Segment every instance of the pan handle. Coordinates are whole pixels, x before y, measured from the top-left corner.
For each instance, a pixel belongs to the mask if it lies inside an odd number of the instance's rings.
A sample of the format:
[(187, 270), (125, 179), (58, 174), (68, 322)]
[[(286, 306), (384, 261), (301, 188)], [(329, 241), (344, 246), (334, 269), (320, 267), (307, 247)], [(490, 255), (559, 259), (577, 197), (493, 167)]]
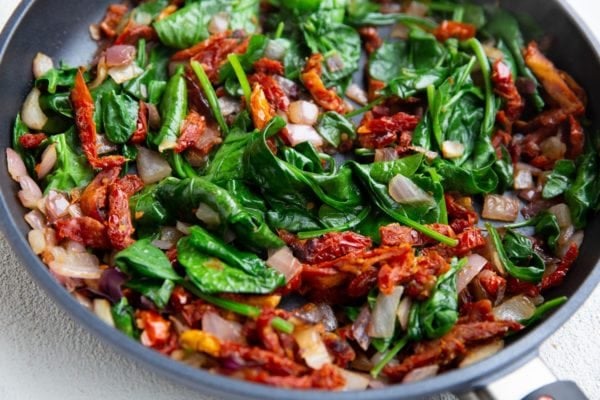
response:
[(458, 396), (460, 400), (588, 400), (588, 398), (574, 381), (559, 381), (540, 358), (536, 356), (521, 367), (507, 375), (482, 387), (475, 388), (472, 392), (466, 393)]

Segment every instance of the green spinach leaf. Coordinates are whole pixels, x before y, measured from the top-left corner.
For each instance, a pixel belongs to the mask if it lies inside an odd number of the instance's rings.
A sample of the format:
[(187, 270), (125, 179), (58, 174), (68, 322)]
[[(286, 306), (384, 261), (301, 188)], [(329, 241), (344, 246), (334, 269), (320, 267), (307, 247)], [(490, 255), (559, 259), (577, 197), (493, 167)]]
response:
[(180, 281), (181, 277), (174, 271), (170, 262), (166, 255), (159, 249), (152, 245), (151, 238), (147, 238), (139, 240), (127, 248), (119, 252), (115, 257), (115, 263), (121, 270), (131, 275), (142, 277), (176, 281)]

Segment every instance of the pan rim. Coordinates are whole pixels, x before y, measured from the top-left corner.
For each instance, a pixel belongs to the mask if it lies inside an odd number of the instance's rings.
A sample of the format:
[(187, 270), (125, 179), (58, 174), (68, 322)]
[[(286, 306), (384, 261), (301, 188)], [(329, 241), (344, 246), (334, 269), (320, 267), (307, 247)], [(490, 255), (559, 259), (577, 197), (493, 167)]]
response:
[[(3, 219), (2, 228), (11, 247), (32, 277), (69, 316), (77, 321), (96, 337), (118, 349), (121, 353), (158, 373), (197, 391), (203, 391), (210, 395), (245, 398), (305, 400), (307, 394), (323, 400), (339, 399), (387, 400), (417, 398), (446, 391), (464, 391), (512, 371), (537, 354), (539, 345), (560, 327), (584, 302), (600, 280), (600, 270), (598, 263), (565, 305), (510, 345), (511, 351), (503, 351), (475, 365), (463, 369), (450, 371), (422, 382), (394, 385), (381, 389), (356, 392), (343, 392), (305, 391), (275, 388), (214, 374), (205, 370), (193, 368), (164, 356), (153, 350), (145, 347), (109, 326), (79, 304), (50, 274), (47, 268), (33, 252), (17, 227), (14, 214), (10, 214), (4, 187), (0, 192), (0, 215)], [(0, 34), (0, 65), (20, 23), (36, 0), (23, 0), (15, 10)], [(598, 64), (600, 64), (600, 44), (589, 28), (565, 0), (555, 0), (564, 14), (574, 22), (581, 34), (582, 39), (586, 40), (594, 51)], [(5, 151), (0, 154), (0, 170), (6, 168)]]

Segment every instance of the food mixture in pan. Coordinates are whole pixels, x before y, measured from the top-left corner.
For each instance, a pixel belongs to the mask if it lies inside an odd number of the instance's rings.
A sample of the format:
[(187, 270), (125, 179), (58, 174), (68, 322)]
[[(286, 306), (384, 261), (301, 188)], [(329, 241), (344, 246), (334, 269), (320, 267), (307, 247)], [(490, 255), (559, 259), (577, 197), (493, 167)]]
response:
[(474, 363), (501, 350), (505, 339), (529, 327), (567, 299), (547, 297), (547, 290), (560, 285), (576, 260), (587, 220), (598, 206), (600, 187), (598, 160), (591, 138), (586, 140), (586, 93), (575, 80), (545, 55), (553, 41), (536, 30), (528, 37), (520, 29), (532, 24), (497, 8), (448, 1), (402, 2), (351, 0), (198, 0), (151, 0), (132, 5), (110, 4), (102, 21), (89, 29), (100, 48), (88, 67), (71, 66), (40, 53), (33, 60), (35, 83), (14, 123), (13, 148), (6, 150), (9, 172), (20, 188), (17, 195), (25, 208), (29, 243), (51, 272), (80, 303), (126, 335), (171, 358), (215, 373), (286, 388), (341, 390), (375, 388), (402, 382), (413, 382)]

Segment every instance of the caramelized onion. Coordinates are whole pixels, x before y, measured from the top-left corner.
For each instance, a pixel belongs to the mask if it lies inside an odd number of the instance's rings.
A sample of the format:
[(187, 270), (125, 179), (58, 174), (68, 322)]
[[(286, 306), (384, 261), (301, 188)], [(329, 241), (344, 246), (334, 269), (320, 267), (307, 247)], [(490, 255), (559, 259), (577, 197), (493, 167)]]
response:
[(332, 359), (321, 337), (318, 326), (312, 326), (302, 329), (296, 329), (293, 334), (299, 348), (300, 354), (310, 368), (319, 369), (326, 364), (330, 364)]
[(316, 147), (320, 147), (324, 144), (323, 139), (313, 127), (309, 125), (287, 124), (288, 138), (292, 146), (296, 146), (297, 144), (305, 142), (309, 142)]
[(110, 303), (105, 299), (98, 298), (93, 300), (92, 307), (94, 314), (107, 324), (112, 327), (114, 327), (114, 321), (112, 316), (111, 307)]
[(314, 103), (302, 100), (297, 101), (293, 102), (289, 105), (288, 114), (289, 120), (294, 124), (302, 125), (306, 125), (310, 126), (316, 124), (319, 114), (319, 109)]
[(370, 337), (381, 338), (388, 338), (393, 337), (396, 319), (396, 314), (400, 301), (400, 299), (404, 291), (404, 287), (400, 286), (395, 288), (391, 294), (387, 295), (383, 293), (379, 293), (373, 311), (368, 329), (368, 333)]
[(266, 262), (268, 266), (275, 269), (285, 276), (287, 283), (300, 272), (302, 268), (302, 264), (293, 254), (290, 248), (285, 246), (274, 251), (273, 250), (269, 251), (269, 256)]
[(498, 340), (491, 343), (482, 345), (474, 348), (470, 350), (466, 356), (459, 365), (459, 368), (463, 368), (485, 359), (499, 352), (504, 346), (504, 342), (502, 340)]
[(39, 101), (41, 93), (37, 87), (34, 87), (25, 99), (21, 109), (21, 118), (24, 124), (31, 129), (38, 130), (42, 130), (48, 120), (48, 118), (41, 108)]
[(20, 177), (26, 176), (28, 175), (26, 167), (24, 163), (19, 154), (15, 152), (12, 148), (6, 148), (7, 167), (8, 171), (12, 179), (18, 182)]
[(33, 179), (28, 176), (21, 176), (19, 179), (19, 183), (22, 189), (18, 192), (18, 196), (23, 206), (27, 208), (34, 209), (38, 207), (38, 202), (43, 198), (41, 190), (37, 184)]
[(106, 49), (105, 55), (106, 59), (106, 64), (109, 68), (114, 67), (122, 67), (128, 65), (132, 63), (135, 57), (136, 51), (135, 47), (131, 45), (115, 45)]
[(149, 184), (158, 182), (171, 175), (172, 170), (168, 162), (158, 153), (141, 146), (136, 146), (138, 152), (136, 162), (139, 175), (145, 184)]
[(99, 261), (95, 255), (85, 252), (70, 252), (61, 247), (51, 247), (50, 252), (53, 258), (48, 264), (51, 271), (58, 275), (69, 278), (92, 279), (99, 279), (101, 275), (101, 271), (99, 267)]
[(390, 180), (388, 187), (388, 191), (391, 197), (399, 204), (403, 204), (434, 203), (434, 198), (414, 183), (411, 179), (400, 174), (399, 174)]
[(485, 258), (477, 254), (472, 254), (467, 257), (467, 265), (458, 272), (457, 277), (456, 283), (457, 287), (457, 293), (459, 293), (466, 288), (471, 281), (475, 278), (488, 262)]
[(37, 79), (41, 77), (49, 71), (54, 68), (52, 59), (44, 53), (38, 52), (33, 60), (33, 73), (35, 78)]
[(55, 165), (57, 161), (57, 157), (56, 144), (52, 143), (46, 148), (42, 154), (40, 164), (37, 165), (35, 169), (37, 174), (37, 179), (43, 179), (47, 174), (51, 172)]
[(245, 342), (242, 332), (242, 325), (237, 322), (224, 319), (218, 313), (208, 311), (202, 317), (202, 330), (213, 335), (222, 341), (236, 342), (241, 343)]
[(523, 295), (517, 295), (512, 297), (493, 309), (493, 313), (497, 320), (515, 321), (519, 321), (530, 318), (535, 312), (536, 308), (531, 299)]
[(485, 219), (508, 222), (513, 222), (517, 219), (519, 210), (519, 203), (516, 199), (500, 195), (486, 195), (484, 201), (484, 205), (483, 209), (482, 216)]
[(428, 366), (417, 368), (413, 370), (406, 374), (402, 381), (404, 383), (416, 382), (435, 376), (439, 370), (439, 365), (431, 365)]

